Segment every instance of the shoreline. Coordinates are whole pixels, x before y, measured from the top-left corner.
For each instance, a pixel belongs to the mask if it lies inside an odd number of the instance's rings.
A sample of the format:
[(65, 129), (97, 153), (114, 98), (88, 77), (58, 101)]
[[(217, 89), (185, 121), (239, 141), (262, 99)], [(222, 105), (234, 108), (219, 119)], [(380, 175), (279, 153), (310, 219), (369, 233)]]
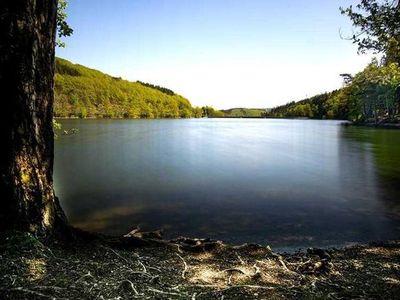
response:
[(305, 299), (372, 298), (393, 299), (400, 294), (400, 241), (392, 241), (359, 245), (338, 249), (326, 249), (312, 248), (305, 252), (287, 253), (276, 253), (270, 248), (252, 244), (234, 246), (207, 239), (197, 239), (181, 238), (168, 241), (136, 235), (121, 237), (107, 237), (99, 238), (87, 233), (67, 241), (60, 239), (40, 240), (27, 233), (21, 232), (11, 232), (0, 237), (0, 255), (2, 259), (0, 270), (0, 299), (42, 299), (46, 298), (91, 299), (200, 299)]
[(336, 119), (316, 119), (312, 118), (292, 117), (249, 117), (245, 116), (239, 117), (231, 117), (228, 116), (224, 117), (203, 117), (195, 118), (197, 117), (183, 118), (122, 118), (124, 117), (118, 118), (90, 117), (81, 118), (79, 117), (54, 117), (55, 120), (188, 120), (195, 119), (193, 120), (204, 119), (255, 119), (278, 120), (299, 120), (322, 121), (337, 121), (344, 122), (340, 125), (347, 126), (368, 127), (377, 128), (400, 129), (400, 123), (376, 123), (378, 124), (367, 122), (369, 123), (361, 123), (353, 122), (348, 120)]
[(400, 123), (377, 123), (379, 124), (371, 123), (354, 123), (356, 124), (351, 124), (351, 126), (365, 127), (374, 128), (391, 129), (400, 129)]

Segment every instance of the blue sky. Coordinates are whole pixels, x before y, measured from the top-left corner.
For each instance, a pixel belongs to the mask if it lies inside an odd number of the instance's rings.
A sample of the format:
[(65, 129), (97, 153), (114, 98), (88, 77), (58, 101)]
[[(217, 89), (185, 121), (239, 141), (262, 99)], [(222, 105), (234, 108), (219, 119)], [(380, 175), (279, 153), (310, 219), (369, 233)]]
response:
[(244, 107), (271, 107), (340, 87), (342, 82), (339, 74), (345, 72), (354, 73), (360, 71), (371, 59), (370, 55), (357, 56), (357, 48), (351, 42), (340, 38), (339, 29), (346, 35), (352, 34), (351, 22), (339, 13), (339, 7), (354, 4), (356, 0), (309, 0), (284, 0), (278, 1), (256, 0), (93, 0), (69, 0), (68, 21), (74, 30), (74, 34), (65, 40), (67, 47), (56, 51), (57, 55), (77, 63), (101, 70), (106, 73), (134, 81), (139, 80), (165, 86), (188, 98), (195, 105), (211, 105), (217, 108)]

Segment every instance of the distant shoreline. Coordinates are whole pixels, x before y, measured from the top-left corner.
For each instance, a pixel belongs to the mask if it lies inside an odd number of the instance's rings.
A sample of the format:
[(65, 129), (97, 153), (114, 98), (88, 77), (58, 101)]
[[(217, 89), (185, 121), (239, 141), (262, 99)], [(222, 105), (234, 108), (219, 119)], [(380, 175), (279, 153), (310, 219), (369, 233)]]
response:
[(276, 117), (265, 117), (259, 116), (261, 117), (249, 116), (226, 116), (222, 117), (203, 117), (195, 118), (197, 117), (183, 118), (127, 118), (119, 117), (121, 118), (116, 117), (112, 118), (98, 117), (87, 117), (83, 118), (77, 117), (54, 117), (54, 119), (59, 120), (67, 120), (76, 119), (83, 120), (87, 119), (96, 120), (151, 120), (157, 120), (166, 119), (170, 120), (189, 119), (271, 119), (294, 120), (323, 120), (342, 121), (346, 121), (348, 120), (330, 119), (315, 119), (311, 118), (293, 117), (284, 117), (280, 118)]
[(250, 117), (252, 116), (234, 117), (226, 116), (224, 117), (211, 117), (205, 118), (207, 117), (197, 118), (193, 117), (189, 118), (121, 118), (115, 118), (93, 117), (87, 117), (83, 118), (77, 117), (54, 117), (54, 119), (59, 120), (178, 120), (201, 119), (263, 119), (286, 120), (304, 120), (327, 121), (343, 121), (343, 126), (347, 126), (368, 127), (373, 128), (396, 129), (400, 129), (400, 123), (365, 123), (351, 122), (353, 121), (338, 119), (319, 119), (307, 118), (285, 117), (280, 118), (276, 117)]

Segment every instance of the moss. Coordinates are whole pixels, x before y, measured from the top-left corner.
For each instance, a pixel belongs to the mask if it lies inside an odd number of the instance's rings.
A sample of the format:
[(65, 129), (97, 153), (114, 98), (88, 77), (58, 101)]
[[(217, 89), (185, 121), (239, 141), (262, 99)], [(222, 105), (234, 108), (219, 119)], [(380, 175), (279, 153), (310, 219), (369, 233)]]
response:
[(0, 249), (3, 250), (13, 252), (13, 251), (30, 250), (40, 250), (44, 248), (44, 246), (35, 236), (28, 232), (12, 231), (8, 231), (1, 236), (0, 241)]

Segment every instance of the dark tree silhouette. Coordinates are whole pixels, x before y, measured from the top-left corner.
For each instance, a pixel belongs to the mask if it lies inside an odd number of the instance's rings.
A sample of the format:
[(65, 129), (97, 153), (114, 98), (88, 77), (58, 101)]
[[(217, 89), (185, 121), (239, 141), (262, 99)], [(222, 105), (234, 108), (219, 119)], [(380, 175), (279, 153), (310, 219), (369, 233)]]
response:
[(52, 127), (53, 109), (53, 88), (55, 45), (57, 20), (57, 0), (0, 0), (0, 90), (2, 94), (2, 108), (0, 120), (0, 137), (2, 153), (0, 157), (0, 228), (17, 228), (43, 234), (50, 232), (65, 220), (62, 211), (54, 194), (52, 177), (53, 169), (53, 131)]

